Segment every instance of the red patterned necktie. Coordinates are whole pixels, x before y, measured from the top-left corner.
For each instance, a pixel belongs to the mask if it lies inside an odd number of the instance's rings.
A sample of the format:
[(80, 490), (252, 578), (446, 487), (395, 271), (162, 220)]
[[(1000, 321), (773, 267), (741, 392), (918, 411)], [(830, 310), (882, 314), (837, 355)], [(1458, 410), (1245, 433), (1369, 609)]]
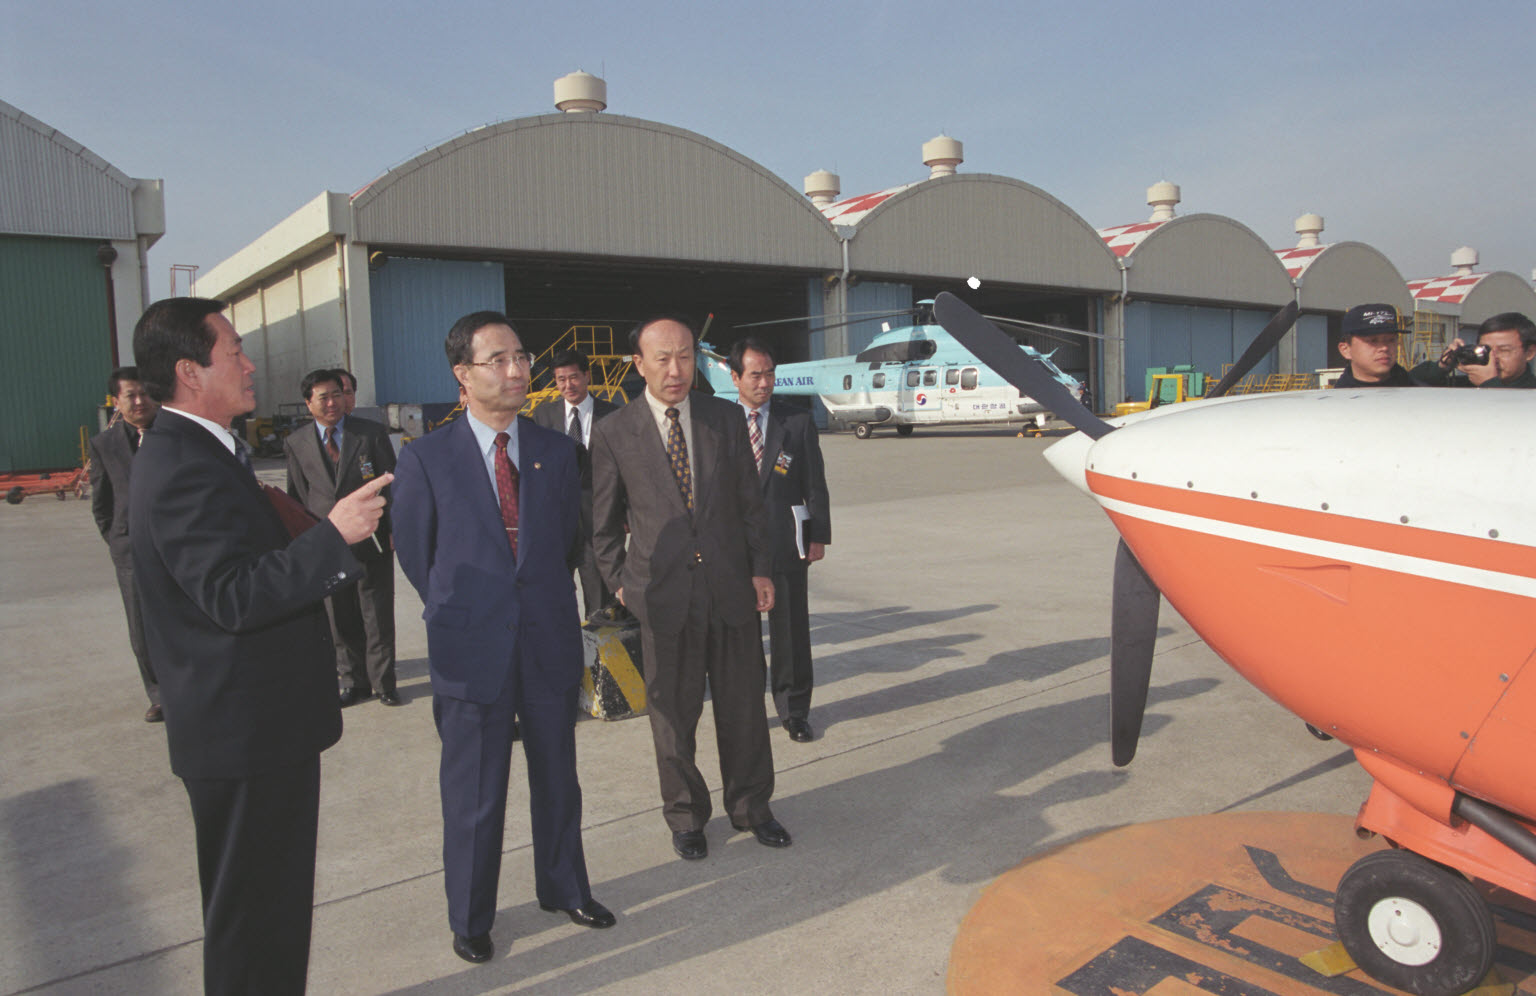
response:
[(506, 432), (499, 432), (495, 438), (495, 453), (494, 462), (498, 496), (503, 520), (510, 548), (515, 559), (517, 553), (518, 521), (518, 472), (510, 459), (507, 448), (511, 436)]
[(686, 440), (679, 421), (680, 413), (677, 408), (667, 408), (664, 414), (670, 421), (666, 445), (667, 454), (682, 497), (689, 512), (694, 511), (694, 499)]
[(759, 412), (755, 409), (749, 412), (749, 436), (757, 469), (761, 473), (763, 465), (764, 449), (764, 439), (759, 424)]
[(340, 458), (340, 452), (335, 436), (336, 431), (335, 427), (327, 427), (324, 432), (325, 442), (325, 451), (333, 466), (338, 465)]

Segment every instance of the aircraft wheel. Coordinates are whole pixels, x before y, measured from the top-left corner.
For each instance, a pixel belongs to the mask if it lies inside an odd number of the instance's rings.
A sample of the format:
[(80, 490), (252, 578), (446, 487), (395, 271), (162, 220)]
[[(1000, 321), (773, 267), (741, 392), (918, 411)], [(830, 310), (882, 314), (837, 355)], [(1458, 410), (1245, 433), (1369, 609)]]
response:
[(914, 426), (910, 425), (898, 425), (896, 429), (898, 436), (903, 437), (908, 437), (912, 435), (914, 431)]
[(24, 499), (25, 495), (25, 491), (19, 484), (11, 488), (5, 495), (7, 503), (14, 505), (20, 504)]
[(1390, 850), (1373, 853), (1354, 863), (1341, 879), (1335, 896), (1335, 922), (1338, 936), (1354, 962), (1373, 978), (1419, 996), (1456, 996), (1469, 990), (1484, 978), (1492, 965), (1496, 944), (1494, 923), (1487, 904), (1469, 881), (1459, 874), (1406, 850)]
[(862, 440), (870, 438), (872, 434), (872, 430), (868, 423), (860, 422), (854, 425), (853, 430), (855, 437)]

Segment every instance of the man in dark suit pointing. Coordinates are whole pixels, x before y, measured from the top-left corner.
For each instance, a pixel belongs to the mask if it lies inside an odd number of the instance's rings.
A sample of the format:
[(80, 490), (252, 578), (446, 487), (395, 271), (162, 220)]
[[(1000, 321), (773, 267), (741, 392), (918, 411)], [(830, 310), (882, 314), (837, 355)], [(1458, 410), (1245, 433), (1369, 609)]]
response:
[(395, 541), (402, 568), (424, 603), (435, 720), (442, 743), (440, 775), (445, 882), (453, 951), (468, 962), (491, 958), (512, 743), (519, 727), (527, 764), (537, 900), (546, 911), (565, 913), (580, 926), (612, 927), (615, 916), (591, 896), (580, 833), (581, 803), (574, 729), (583, 653), (571, 571), (579, 552), (579, 476), (575, 443), (518, 415), (526, 397), (530, 360), (505, 315), (477, 311), (453, 324), (444, 347), (465, 399), (465, 416), (407, 445), (400, 455), (395, 493)]
[(764, 846), (787, 847), (792, 839), (769, 809), (775, 776), (763, 700), (764, 678), (759, 614), (773, 606), (769, 548), (760, 486), (740, 409), (722, 400), (693, 391), (696, 337), (687, 323), (671, 317), (644, 322), (630, 334), (635, 366), (647, 385), (641, 396), (597, 425), (592, 438), (596, 557), (609, 586), (641, 623), (643, 668), (665, 820), (672, 832), (674, 850), (687, 861), (707, 857), (705, 827), (711, 812), (710, 793), (695, 763), (695, 735), (707, 682), (711, 692), (723, 785), (723, 805), (734, 829), (753, 833)]
[(381, 518), (387, 473), (336, 504), (328, 516), (294, 538), (275, 505), (292, 501), (256, 481), (244, 443), (229, 431), (231, 420), (255, 407), (251, 364), (219, 301), (177, 297), (152, 304), (135, 326), (134, 349), (142, 383), (163, 406), (133, 462), (129, 530), (146, 634), (161, 689), (172, 769), (185, 783), (193, 812), (204, 915), (204, 980), (207, 993), (303, 993), (311, 927), (321, 751), (337, 741), (342, 731), (334, 681), (334, 652), (321, 600), (362, 574), (347, 546), (367, 538)]

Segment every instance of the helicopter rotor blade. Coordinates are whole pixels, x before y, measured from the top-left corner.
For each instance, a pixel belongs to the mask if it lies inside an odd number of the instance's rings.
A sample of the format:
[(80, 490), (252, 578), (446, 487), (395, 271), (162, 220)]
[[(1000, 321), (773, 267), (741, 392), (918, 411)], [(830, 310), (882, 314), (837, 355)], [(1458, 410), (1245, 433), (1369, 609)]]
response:
[(1263, 357), (1269, 353), (1295, 322), (1299, 309), (1294, 299), (1276, 312), (1265, 326), (1249, 345), (1234, 365), (1212, 390), (1206, 393), (1207, 398), (1220, 397), (1251, 371)]
[[(1102, 340), (1120, 338), (1102, 333), (1022, 319), (987, 314), (982, 316), (992, 321), (1020, 327), (1033, 332), (1055, 338), (1062, 336), (1077, 336)], [(1067, 338), (1059, 341), (1071, 342)], [(1049, 336), (1056, 332), (1059, 336)]]
[(740, 324), (731, 326), (736, 329), (746, 329), (788, 324), (803, 323), (809, 326), (814, 325), (814, 330), (840, 327), (847, 324), (854, 324), (861, 321), (871, 321), (883, 318), (907, 318), (911, 316), (913, 309), (895, 312), (891, 312), (887, 309), (869, 311), (840, 313), (848, 320), (842, 322), (822, 325), (815, 325), (822, 317), (813, 315)]
[(1093, 414), (1067, 388), (1054, 378), (1041, 362), (1025, 353), (1015, 340), (950, 292), (941, 292), (936, 298), (934, 308), (936, 320), (968, 350), (1005, 380), (1060, 418), (1068, 422), (1092, 439), (1100, 438), (1115, 428)]
[(1130, 764), (1136, 752), (1148, 695), (1161, 597), (1159, 590), (1122, 539), (1117, 547), (1114, 567), (1111, 636), (1111, 737), (1112, 759), (1115, 767)]

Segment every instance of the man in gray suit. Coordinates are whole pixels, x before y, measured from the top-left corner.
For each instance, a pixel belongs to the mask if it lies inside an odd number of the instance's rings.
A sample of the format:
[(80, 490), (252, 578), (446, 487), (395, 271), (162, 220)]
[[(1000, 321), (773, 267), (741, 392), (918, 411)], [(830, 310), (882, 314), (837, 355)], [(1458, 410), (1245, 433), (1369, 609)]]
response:
[(596, 557), (607, 584), (642, 624), (642, 664), (666, 822), (673, 833), (673, 847), (684, 860), (707, 856), (706, 824), (710, 815), (710, 793), (695, 763), (695, 738), (707, 677), (719, 746), (724, 807), (733, 827), (772, 847), (789, 847), (792, 838), (768, 807), (775, 779), (765, 711), (760, 612), (773, 608), (769, 545), (761, 489), (740, 408), (713, 397), (694, 393), (696, 334), (684, 320), (665, 316), (642, 323), (630, 335), (634, 364), (647, 385), (641, 397), (597, 424), (592, 436)]
[(535, 423), (567, 435), (577, 443), (581, 482), (580, 526), (582, 535), (582, 560), (575, 570), (580, 580), (585, 616), (590, 617), (611, 601), (611, 594), (602, 579), (592, 547), (593, 521), (593, 484), (590, 454), (591, 431), (595, 422), (618, 410), (618, 405), (590, 394), (590, 361), (580, 350), (568, 349), (555, 354), (550, 364), (560, 401), (545, 401), (534, 409), (532, 416)]
[(134, 580), (129, 529), (129, 498), (130, 466), (144, 432), (151, 426), (160, 407), (141, 384), (136, 366), (117, 367), (109, 376), (108, 389), (121, 420), (90, 440), (90, 476), (93, 515), (103, 539), (107, 542), (125, 609), (130, 643), (150, 705), (144, 716), (146, 723), (164, 722), (158, 684), (145, 641), (141, 610)]
[[(284, 440), (288, 493), (319, 518), (326, 517), (339, 499), (362, 487), (366, 482), (395, 470), (396, 458), (386, 429), (377, 423), (346, 414), (342, 371), (322, 369), (310, 372), (301, 383), (301, 392), (315, 422), (298, 428)], [(394, 604), (394, 557), (390, 537), (390, 514), (386, 511), (374, 536), (352, 546), (353, 555), (362, 563), (366, 573), (357, 585), (340, 590), (326, 600), (337, 650), (340, 704), (344, 707), (369, 699), (376, 693), (383, 704), (394, 707), (401, 703), (396, 690)]]

